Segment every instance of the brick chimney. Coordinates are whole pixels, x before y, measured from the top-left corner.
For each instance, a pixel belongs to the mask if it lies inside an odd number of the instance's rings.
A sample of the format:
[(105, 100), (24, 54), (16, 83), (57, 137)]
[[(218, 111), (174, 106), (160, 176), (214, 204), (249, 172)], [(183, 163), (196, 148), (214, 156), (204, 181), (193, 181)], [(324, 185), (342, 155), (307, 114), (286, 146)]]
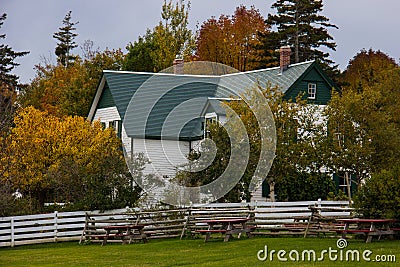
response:
[(174, 74), (184, 74), (183, 65), (184, 67), (184, 61), (181, 57), (177, 56), (174, 60), (173, 62), (173, 66)]
[(282, 46), (280, 49), (280, 70), (282, 74), (285, 70), (287, 70), (290, 64), (291, 50), (290, 46)]

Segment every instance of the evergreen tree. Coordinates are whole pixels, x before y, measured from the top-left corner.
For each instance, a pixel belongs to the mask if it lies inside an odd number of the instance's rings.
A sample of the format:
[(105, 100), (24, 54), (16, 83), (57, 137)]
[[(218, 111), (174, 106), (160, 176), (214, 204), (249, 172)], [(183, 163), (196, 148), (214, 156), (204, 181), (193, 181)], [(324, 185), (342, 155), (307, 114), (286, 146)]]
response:
[(53, 34), (53, 38), (58, 40), (57, 46), (55, 49), (55, 53), (58, 59), (58, 62), (62, 64), (63, 66), (67, 67), (70, 61), (75, 59), (76, 57), (70, 54), (71, 50), (77, 47), (77, 45), (74, 40), (78, 34), (73, 32), (77, 29), (74, 26), (80, 22), (71, 22), (71, 11), (69, 11), (62, 21), (64, 26), (59, 28), (60, 31)]
[(336, 45), (333, 41), (333, 37), (328, 33), (327, 28), (339, 28), (330, 22), (328, 18), (319, 14), (323, 9), (323, 4), (322, 0), (278, 0), (271, 6), (278, 11), (276, 15), (269, 14), (266, 23), (272, 26), (276, 26), (276, 31), (271, 35), (266, 35), (264, 39), (265, 44), (264, 48), (267, 52), (267, 56), (273, 55), (275, 50), (281, 46), (288, 45), (292, 47), (294, 53), (293, 54), (292, 62), (296, 63), (309, 60), (318, 60), (326, 66), (333, 64), (332, 60), (328, 59), (330, 53), (319, 50), (323, 46), (335, 51)]
[[(15, 62), (15, 58), (22, 57), (30, 52), (16, 52), (10, 47), (4, 44), (0, 44), (0, 177), (3, 177), (4, 173), (8, 171), (13, 154), (4, 153), (10, 144), (6, 139), (11, 130), (15, 108), (16, 89), (19, 85), (18, 84), (19, 76), (10, 73), (19, 64)], [(12, 199), (10, 199), (11, 193), (9, 185), (5, 182), (0, 183), (0, 193), (3, 197), (0, 197), (0, 203), (4, 203), (3, 207), (0, 210), (0, 217), (12, 203)], [(0, 16), (0, 29), (7, 17), (5, 13)], [(4, 34), (0, 34), (0, 40), (5, 39), (6, 35)]]
[[(18, 84), (19, 77), (10, 73), (14, 68), (20, 64), (13, 61), (18, 57), (24, 56), (30, 52), (16, 52), (12, 50), (12, 48), (4, 44), (0, 44), (0, 80), (1, 92), (8, 91), (10, 90), (14, 92)], [(0, 29), (3, 24), (7, 16), (5, 13), (0, 16)], [(0, 34), (0, 39), (5, 39), (6, 35), (4, 34)]]

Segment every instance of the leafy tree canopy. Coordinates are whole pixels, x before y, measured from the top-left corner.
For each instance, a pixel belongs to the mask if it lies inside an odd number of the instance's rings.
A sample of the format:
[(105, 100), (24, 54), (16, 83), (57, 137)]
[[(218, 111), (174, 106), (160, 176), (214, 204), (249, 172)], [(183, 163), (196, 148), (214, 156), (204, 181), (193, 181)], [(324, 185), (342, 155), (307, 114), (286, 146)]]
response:
[(196, 54), (199, 60), (206, 61), (211, 61), (225, 64), (242, 71), (252, 70), (257, 68), (260, 60), (258, 51), (256, 47), (260, 45), (260, 40), (259, 33), (268, 33), (268, 28), (264, 21), (264, 19), (257, 9), (253, 6), (249, 9), (242, 5), (237, 7), (234, 13), (231, 17), (225, 15), (221, 15), (218, 20), (213, 17), (204, 22), (201, 26), (197, 40), (197, 47)]
[(183, 57), (186, 61), (190, 61), (193, 53), (195, 40), (192, 31), (188, 29), (188, 18), (190, 7), (190, 1), (186, 5), (184, 1), (180, 1), (174, 5), (171, 0), (168, 2), (164, 0), (161, 15), (162, 19), (156, 27), (152, 30), (147, 30), (146, 34), (133, 43), (127, 45), (128, 52), (124, 66), (124, 70), (137, 71), (142, 71), (157, 72), (172, 66), (174, 59), (178, 56)]
[(335, 170), (342, 169), (351, 172), (358, 177), (360, 184), (363, 179), (367, 179), (370, 175), (399, 164), (400, 152), (400, 139), (399, 135), (400, 129), (399, 103), (400, 95), (398, 88), (400, 81), (400, 69), (391, 58), (379, 51), (367, 51), (363, 50), (350, 61), (343, 77), (343, 83), (347, 85), (343, 87), (341, 94), (334, 94), (327, 110), (332, 145), (330, 149), (332, 156), (331, 161)]
[(50, 64), (40, 65), (36, 65), (36, 76), (30, 85), (25, 91), (20, 100), (22, 106), (26, 107), (31, 106), (54, 115), (60, 116), (69, 115), (76, 115), (84, 117), (88, 115), (91, 103), (93, 98), (103, 71), (105, 69), (116, 70), (120, 70), (124, 59), (121, 49), (117, 50), (93, 51), (86, 53), (87, 58), (83, 60), (78, 58), (66, 68), (62, 65), (55, 66)]
[(39, 209), (43, 208), (43, 202), (71, 202), (83, 209), (103, 209), (130, 204), (120, 200), (127, 189), (133, 196), (135, 191), (131, 187), (130, 179), (120, 147), (120, 141), (111, 127), (105, 130), (99, 122), (92, 124), (81, 117), (74, 117), (70, 116), (62, 118), (55, 117), (32, 107), (20, 109), (14, 120), (15, 125), (9, 138), (11, 144), (7, 151), (13, 154), (12, 163), (5, 171), (0, 182), (10, 184), (14, 190), (19, 189), (23, 196), (35, 199)]

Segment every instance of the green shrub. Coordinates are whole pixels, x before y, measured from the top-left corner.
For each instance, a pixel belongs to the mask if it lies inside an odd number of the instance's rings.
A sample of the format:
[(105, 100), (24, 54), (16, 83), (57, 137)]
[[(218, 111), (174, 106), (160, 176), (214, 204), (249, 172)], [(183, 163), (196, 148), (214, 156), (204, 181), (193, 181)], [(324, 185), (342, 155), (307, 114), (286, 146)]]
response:
[(355, 206), (364, 217), (373, 218), (387, 218), (400, 219), (400, 166), (396, 166), (389, 170), (383, 170), (379, 173), (372, 175), (372, 177), (365, 182), (367, 183), (363, 186), (355, 197)]

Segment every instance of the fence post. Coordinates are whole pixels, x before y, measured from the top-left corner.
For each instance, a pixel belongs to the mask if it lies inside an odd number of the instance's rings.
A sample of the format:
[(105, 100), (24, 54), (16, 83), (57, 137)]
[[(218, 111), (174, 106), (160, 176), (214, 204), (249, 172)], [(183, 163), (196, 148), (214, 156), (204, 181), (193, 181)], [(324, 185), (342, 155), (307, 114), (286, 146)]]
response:
[(11, 247), (14, 247), (15, 246), (15, 242), (14, 229), (14, 217), (11, 217), (11, 223), (10, 221), (11, 225), (11, 230), (10, 228), (11, 232)]
[(56, 210), (54, 213), (54, 228), (55, 226), (54, 233), (54, 240), (55, 244), (57, 242), (58, 228), (58, 213)]

